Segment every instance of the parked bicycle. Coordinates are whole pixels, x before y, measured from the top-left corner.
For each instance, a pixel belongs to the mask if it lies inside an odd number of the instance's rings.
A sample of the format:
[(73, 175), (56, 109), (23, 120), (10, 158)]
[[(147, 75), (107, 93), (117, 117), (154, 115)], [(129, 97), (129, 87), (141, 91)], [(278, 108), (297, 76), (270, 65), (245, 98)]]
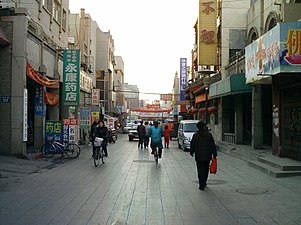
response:
[(63, 158), (66, 154), (69, 158), (77, 158), (80, 154), (81, 150), (79, 145), (74, 143), (69, 143), (61, 144), (61, 143), (54, 140), (56, 138), (54, 137), (52, 138), (51, 138), (50, 142), (47, 142), (42, 145), (41, 150), (42, 155), (47, 158), (51, 158), (56, 154), (61, 154)]
[(103, 138), (96, 137), (94, 141), (94, 143), (93, 158), (95, 167), (97, 167), (99, 165), (100, 161), (101, 160), (104, 165), (105, 161), (105, 153), (102, 147), (102, 144)]

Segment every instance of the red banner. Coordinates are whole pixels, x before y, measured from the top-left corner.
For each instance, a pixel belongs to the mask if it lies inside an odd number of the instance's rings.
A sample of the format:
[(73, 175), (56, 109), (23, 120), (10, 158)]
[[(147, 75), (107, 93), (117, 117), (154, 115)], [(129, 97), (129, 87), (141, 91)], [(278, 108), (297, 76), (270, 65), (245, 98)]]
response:
[(49, 105), (55, 105), (59, 104), (59, 94), (57, 93), (50, 93), (45, 91), (44, 94), (45, 103)]
[(27, 63), (26, 72), (27, 75), (35, 81), (40, 84), (49, 88), (58, 89), (59, 87), (59, 80), (51, 80), (46, 77), (42, 75), (38, 72), (33, 69), (29, 63)]

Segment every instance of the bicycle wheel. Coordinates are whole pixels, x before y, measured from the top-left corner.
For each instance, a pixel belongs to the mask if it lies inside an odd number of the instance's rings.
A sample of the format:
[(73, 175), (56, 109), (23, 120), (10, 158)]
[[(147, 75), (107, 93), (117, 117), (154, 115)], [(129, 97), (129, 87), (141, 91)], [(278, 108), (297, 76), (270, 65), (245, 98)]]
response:
[(56, 149), (54, 145), (52, 144), (47, 143), (43, 144), (41, 148), (41, 152), (43, 156), (43, 157), (47, 158), (51, 158), (55, 155)]
[(104, 164), (106, 162), (104, 150), (102, 148), (101, 152), (100, 156), (101, 156), (102, 163)]
[(80, 154), (80, 150), (81, 152), (80, 148), (77, 144), (71, 143), (67, 145), (64, 149), (64, 151), (68, 157), (73, 158), (77, 158)]
[(96, 168), (99, 164), (101, 155), (100, 157), (100, 147), (98, 147), (95, 149), (94, 156), (94, 164)]

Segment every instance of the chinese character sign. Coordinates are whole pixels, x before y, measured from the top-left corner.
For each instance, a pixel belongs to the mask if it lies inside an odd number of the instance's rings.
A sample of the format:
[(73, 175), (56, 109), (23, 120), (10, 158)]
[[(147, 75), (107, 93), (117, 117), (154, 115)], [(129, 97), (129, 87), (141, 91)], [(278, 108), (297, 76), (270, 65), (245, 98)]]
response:
[(92, 105), (97, 105), (98, 107), (100, 100), (100, 89), (92, 89)]
[(69, 143), (77, 143), (78, 141), (78, 119), (73, 118), (69, 118), (67, 119), (63, 119), (62, 123), (63, 125), (63, 141)]
[(63, 74), (63, 103), (64, 105), (73, 106), (77, 106), (79, 105), (80, 97), (80, 60), (79, 58), (80, 54), (80, 50), (76, 49), (71, 49), (73, 50), (64, 50)]
[(216, 65), (217, 63), (217, 18), (217, 0), (199, 0), (199, 14), (198, 27), (199, 27), (198, 31), (199, 35), (198, 46), (198, 65)]
[(81, 108), (80, 111), (80, 128), (90, 130), (90, 118), (91, 110), (88, 108)]
[(37, 115), (41, 116), (46, 114), (44, 97), (44, 90), (42, 85), (38, 85), (36, 86), (35, 97), (35, 115)]
[(62, 126), (61, 121), (46, 121), (45, 126), (45, 141), (47, 142), (51, 142), (52, 139), (54, 139), (54, 141), (62, 143)]
[(185, 100), (185, 99), (184, 92), (185, 94), (184, 88), (187, 84), (187, 58), (180, 58), (180, 100)]

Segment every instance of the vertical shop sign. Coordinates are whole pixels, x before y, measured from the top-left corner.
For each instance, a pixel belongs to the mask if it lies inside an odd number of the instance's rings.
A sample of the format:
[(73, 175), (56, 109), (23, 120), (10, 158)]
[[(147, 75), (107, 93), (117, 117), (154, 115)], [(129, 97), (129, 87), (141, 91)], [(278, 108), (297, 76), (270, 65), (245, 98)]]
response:
[(92, 89), (92, 105), (97, 105), (98, 107), (100, 100), (100, 89)]
[(199, 38), (198, 43), (198, 65), (216, 65), (217, 63), (217, 18), (217, 0), (199, 0), (199, 5), (198, 34)]
[(63, 142), (66, 143), (77, 143), (78, 141), (78, 119), (73, 118), (69, 118), (67, 119), (63, 119), (62, 123), (63, 125)]
[(35, 115), (40, 116), (42, 116), (46, 114), (45, 111), (46, 111), (45, 108), (44, 93), (44, 89), (42, 85), (38, 85), (36, 86), (35, 97)]
[(85, 129), (89, 130), (90, 128), (90, 109), (88, 108), (81, 108), (80, 111), (80, 127), (81, 129)]
[(23, 100), (24, 98), (23, 103), (23, 141), (25, 142), (27, 141), (28, 133), (28, 123), (27, 125), (28, 117), (28, 94), (27, 89), (24, 89), (23, 96)]
[(80, 62), (79, 58), (80, 54), (80, 50), (78, 49), (75, 49), (71, 50), (64, 50), (63, 72), (63, 104), (67, 106), (78, 106), (80, 101)]
[(187, 58), (180, 58), (180, 100), (185, 100), (185, 99), (184, 92), (185, 94), (184, 88), (187, 84)]
[(46, 121), (45, 126), (45, 139), (46, 143), (51, 141), (54, 140), (54, 141), (62, 143), (62, 126), (61, 121)]

